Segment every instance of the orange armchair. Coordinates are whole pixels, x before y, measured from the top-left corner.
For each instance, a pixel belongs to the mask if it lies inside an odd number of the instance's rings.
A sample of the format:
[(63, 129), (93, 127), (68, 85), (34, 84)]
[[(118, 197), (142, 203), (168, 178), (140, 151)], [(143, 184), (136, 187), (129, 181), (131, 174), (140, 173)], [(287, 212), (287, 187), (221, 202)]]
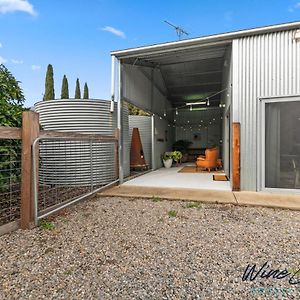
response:
[(205, 156), (200, 156), (197, 158), (196, 165), (196, 169), (200, 168), (204, 169), (208, 169), (209, 173), (211, 170), (212, 169), (216, 169), (218, 165), (217, 160), (219, 155), (219, 151), (217, 147), (213, 147), (215, 148), (206, 149), (205, 152)]

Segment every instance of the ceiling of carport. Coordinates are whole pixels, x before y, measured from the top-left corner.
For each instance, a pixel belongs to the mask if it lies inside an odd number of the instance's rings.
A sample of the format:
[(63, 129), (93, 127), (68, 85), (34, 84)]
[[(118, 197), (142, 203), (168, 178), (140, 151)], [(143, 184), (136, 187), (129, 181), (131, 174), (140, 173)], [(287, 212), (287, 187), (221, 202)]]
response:
[[(194, 102), (200, 100), (208, 95), (212, 95), (218, 92), (222, 89), (222, 73), (224, 65), (224, 58), (227, 46), (229, 45), (224, 45), (204, 47), (194, 49), (168, 52), (166, 53), (154, 53), (141, 56), (137, 58), (129, 58), (124, 62), (144, 66), (152, 66), (160, 69), (167, 89), (168, 98), (172, 103), (174, 107), (179, 107), (186, 104), (188, 102)], [(220, 94), (210, 99), (212, 106), (216, 106), (219, 104)]]

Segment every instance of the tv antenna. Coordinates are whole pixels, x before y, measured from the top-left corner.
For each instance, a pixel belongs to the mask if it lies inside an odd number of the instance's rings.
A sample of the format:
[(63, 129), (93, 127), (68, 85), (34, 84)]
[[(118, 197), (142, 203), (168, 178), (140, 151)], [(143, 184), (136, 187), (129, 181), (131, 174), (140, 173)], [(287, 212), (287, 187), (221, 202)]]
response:
[(189, 33), (187, 33), (184, 29), (169, 22), (165, 20), (164, 22), (172, 27), (176, 30), (176, 34), (177, 34), (179, 41), (180, 39), (181, 41), (182, 35), (186, 34), (184, 35), (189, 35)]

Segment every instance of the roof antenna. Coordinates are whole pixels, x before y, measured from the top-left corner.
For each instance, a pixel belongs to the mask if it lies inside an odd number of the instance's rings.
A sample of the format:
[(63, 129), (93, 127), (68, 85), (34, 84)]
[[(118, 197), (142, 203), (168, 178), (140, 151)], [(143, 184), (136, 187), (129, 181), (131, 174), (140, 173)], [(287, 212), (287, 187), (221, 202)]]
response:
[(184, 29), (169, 22), (165, 20), (164, 22), (171, 26), (172, 27), (176, 30), (176, 34), (177, 34), (179, 40), (181, 40), (183, 34), (188, 35), (190, 34), (188, 33), (184, 30)]

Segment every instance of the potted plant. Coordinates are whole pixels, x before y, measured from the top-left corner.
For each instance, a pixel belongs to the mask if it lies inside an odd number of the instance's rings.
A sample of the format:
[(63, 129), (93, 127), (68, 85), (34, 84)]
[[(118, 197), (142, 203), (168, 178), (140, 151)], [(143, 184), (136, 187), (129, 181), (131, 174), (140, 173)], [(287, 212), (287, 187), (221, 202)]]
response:
[(176, 151), (180, 151), (182, 154), (182, 160), (180, 161), (184, 162), (188, 160), (188, 149), (192, 143), (193, 142), (191, 142), (187, 140), (177, 140), (173, 145), (173, 150)]
[(165, 152), (162, 156), (162, 160), (165, 168), (171, 168), (173, 160), (173, 157), (172, 152)]
[(179, 151), (173, 151), (172, 154), (173, 159), (176, 163), (177, 167), (178, 165), (178, 164), (181, 160), (183, 156), (181, 152)]

